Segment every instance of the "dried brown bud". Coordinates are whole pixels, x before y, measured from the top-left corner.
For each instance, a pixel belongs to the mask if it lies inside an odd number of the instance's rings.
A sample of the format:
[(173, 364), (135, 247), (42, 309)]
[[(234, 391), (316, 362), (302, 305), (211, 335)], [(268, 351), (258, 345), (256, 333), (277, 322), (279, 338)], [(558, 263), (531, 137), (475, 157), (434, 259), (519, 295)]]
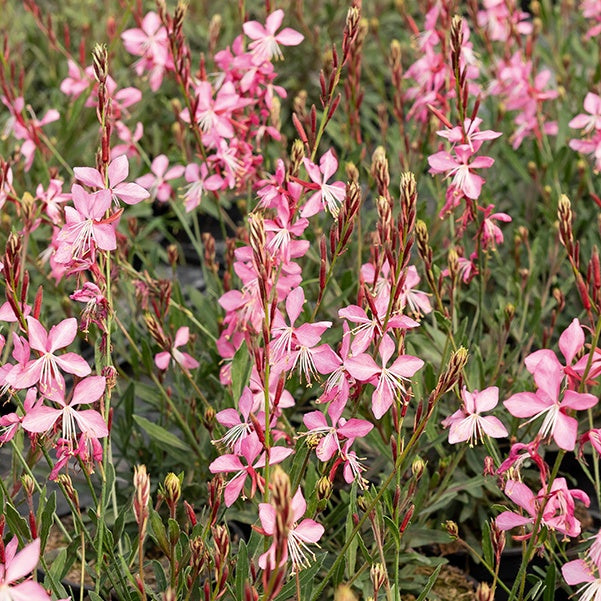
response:
[(332, 493), (333, 489), (333, 485), (330, 479), (326, 476), (322, 476), (318, 481), (316, 487), (316, 491), (318, 500), (329, 499)]
[(443, 525), (447, 532), (453, 539), (457, 539), (459, 536), (459, 532), (457, 524), (453, 521), (449, 520), (447, 520)]
[(189, 545), (191, 553), (190, 560), (190, 565), (199, 573), (208, 557), (208, 555), (205, 544), (202, 537), (198, 536), (193, 538), (189, 541)]
[(297, 138), (293, 143), (291, 151), (291, 156), (290, 175), (294, 177), (298, 176), (305, 154), (304, 145), (302, 141)]
[(359, 183), (359, 172), (355, 164), (351, 162), (347, 162), (345, 166), (346, 179), (350, 182), (357, 184)]
[(94, 73), (95, 77), (99, 83), (105, 83), (108, 73), (108, 50), (106, 44), (96, 44), (92, 52)]
[(177, 245), (173, 244), (169, 244), (167, 248), (167, 254), (169, 263), (173, 269), (175, 268), (179, 260), (179, 253)]
[(376, 182), (378, 190), (378, 194), (384, 196), (388, 199), (389, 195), (390, 176), (389, 174), (388, 161), (386, 156), (385, 149), (381, 146), (377, 147), (372, 156), (371, 173)]

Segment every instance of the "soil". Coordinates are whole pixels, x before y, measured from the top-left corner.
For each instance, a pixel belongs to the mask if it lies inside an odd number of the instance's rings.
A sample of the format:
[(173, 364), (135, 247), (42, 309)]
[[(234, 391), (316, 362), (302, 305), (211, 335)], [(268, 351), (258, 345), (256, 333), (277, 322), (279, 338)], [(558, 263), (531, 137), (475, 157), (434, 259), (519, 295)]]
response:
[[(428, 601), (476, 601), (476, 597), (473, 583), (463, 571), (450, 565), (444, 565), (435, 583), (428, 596)], [(423, 566), (416, 569), (416, 574), (422, 574), (426, 577), (430, 576), (435, 569)], [(401, 595), (402, 601), (415, 601), (416, 597), (411, 594)]]

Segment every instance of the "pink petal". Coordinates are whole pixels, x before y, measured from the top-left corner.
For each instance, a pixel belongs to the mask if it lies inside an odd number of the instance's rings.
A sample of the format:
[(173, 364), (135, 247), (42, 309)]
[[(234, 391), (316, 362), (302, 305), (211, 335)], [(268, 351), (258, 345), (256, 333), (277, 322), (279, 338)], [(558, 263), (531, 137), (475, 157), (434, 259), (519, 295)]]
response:
[(503, 403), (507, 410), (515, 417), (525, 418), (534, 416), (546, 410), (550, 405), (550, 403), (543, 400), (533, 393), (529, 392), (521, 392), (513, 395)]
[(559, 412), (556, 419), (553, 431), (553, 439), (560, 448), (569, 451), (573, 451), (575, 447), (576, 437), (577, 439), (578, 423), (576, 419)]
[(75, 167), (73, 171), (75, 178), (84, 184), (88, 186), (102, 189), (105, 188), (105, 183), (100, 173), (97, 169), (86, 167)]
[(300, 315), (305, 299), (304, 290), (299, 286), (291, 291), (286, 299), (286, 311), (290, 320), (290, 324), (293, 325)]
[(303, 422), (308, 429), (309, 430), (313, 430), (321, 428), (327, 428), (329, 427), (325, 418), (324, 414), (319, 411), (313, 411), (308, 413), (303, 416)]
[(70, 352), (59, 356), (55, 356), (54, 359), (63, 371), (82, 377), (89, 375), (91, 373), (91, 369), (87, 362), (80, 356), (75, 353)]
[(265, 29), (269, 34), (273, 35), (277, 29), (281, 26), (284, 16), (284, 12), (281, 8), (273, 12), (267, 17), (265, 25)]
[(348, 358), (345, 362), (345, 367), (350, 374), (356, 379), (360, 381), (368, 381), (381, 372), (381, 368), (377, 365), (372, 357), (367, 354), (362, 354), (357, 356)]
[(119, 184), (113, 189), (113, 193), (121, 200), (128, 205), (133, 205), (138, 203), (145, 199), (150, 197), (150, 193), (140, 185), (136, 183), (131, 182), (127, 183)]
[(570, 365), (576, 355), (584, 345), (585, 341), (585, 337), (584, 332), (577, 318), (574, 318), (570, 325), (561, 335), (559, 339), (559, 347), (566, 360), (566, 364)]
[(310, 543), (317, 543), (321, 538), (325, 530), (322, 525), (311, 519), (305, 519), (294, 529), (294, 533), (305, 542)]
[(261, 522), (261, 526), (265, 532), (269, 535), (273, 535), (275, 531), (276, 515), (275, 508), (271, 504), (265, 503), (259, 503), (259, 518)]
[(506, 511), (497, 516), (495, 521), (498, 528), (502, 530), (509, 530), (515, 527), (523, 526), (531, 522), (532, 524), (533, 518), (522, 516), (513, 512)]
[(109, 180), (110, 188), (114, 188), (118, 184), (122, 183), (127, 178), (129, 171), (129, 163), (126, 155), (122, 155), (112, 160), (108, 167), (107, 172)]
[(485, 389), (479, 392), (476, 396), (476, 400), (477, 412), (480, 413), (492, 410), (493, 408), (497, 406), (498, 402), (499, 391), (498, 387), (494, 386)]
[(267, 36), (267, 33), (265, 29), (259, 22), (255, 21), (250, 21), (243, 24), (243, 30), (246, 36), (253, 40), (261, 39)]
[(162, 177), (165, 173), (168, 167), (169, 163), (167, 156), (163, 154), (156, 157), (152, 162), (151, 167), (152, 172), (158, 177)]
[(48, 351), (52, 353), (56, 350), (66, 347), (73, 342), (77, 333), (77, 322), (76, 318), (68, 318), (51, 328), (48, 335), (47, 344)]
[(210, 473), (232, 472), (236, 472), (245, 469), (238, 456), (233, 454), (226, 454), (215, 459), (209, 466)]
[(109, 251), (117, 249), (115, 230), (113, 224), (95, 224), (93, 227), (94, 234), (98, 248)]
[(24, 418), (22, 424), (23, 428), (28, 431), (34, 433), (42, 433), (46, 432), (52, 428), (57, 420), (62, 414), (64, 411), (46, 406), (41, 406), (31, 410)]
[(178, 347), (187, 344), (189, 339), (189, 327), (185, 326), (179, 328), (176, 334), (174, 342), (174, 347)]
[(30, 347), (43, 353), (47, 352), (48, 333), (38, 320), (33, 317), (29, 316), (26, 318), (28, 326), (29, 343)]
[(323, 181), (325, 182), (329, 180), (331, 176), (335, 174), (338, 168), (338, 162), (333, 153), (334, 152), (330, 149), (321, 157), (320, 164), (320, 170), (323, 174)]
[(75, 388), (73, 393), (73, 397), (70, 403), (71, 407), (81, 404), (91, 404), (99, 400), (106, 388), (106, 378), (103, 376), (90, 376), (79, 382)]
[(561, 569), (563, 577), (569, 585), (576, 585), (585, 582), (594, 582), (596, 579), (591, 569), (583, 559), (577, 559), (564, 564)]
[(423, 367), (424, 361), (416, 357), (409, 355), (400, 355), (390, 367), (389, 371), (404, 378), (411, 378), (417, 371)]
[(171, 357), (169, 352), (164, 351), (159, 353), (155, 356), (155, 363), (158, 368), (162, 370), (166, 370), (169, 366), (170, 358)]
[(229, 507), (238, 499), (244, 488), (245, 483), (247, 475), (246, 472), (233, 478), (226, 486), (224, 492), (224, 500), (227, 507)]
[(534, 494), (529, 487), (521, 482), (513, 480), (508, 480), (505, 487), (505, 494), (515, 503), (527, 511), (532, 516), (536, 515), (535, 498)]
[(73, 414), (82, 432), (93, 438), (100, 438), (108, 436), (109, 432), (106, 423), (99, 412), (95, 410), (89, 409), (90, 410), (75, 411)]
[(564, 397), (560, 405), (563, 408), (568, 408), (578, 410), (585, 410), (594, 407), (598, 402), (598, 398), (591, 394), (581, 393), (571, 390), (566, 390)]
[(508, 436), (508, 432), (502, 422), (497, 418), (493, 416), (487, 416), (479, 418), (479, 422), (482, 429), (489, 437), (494, 438), (502, 438)]
[[(20, 552), (15, 555), (11, 562), (7, 562), (6, 569), (4, 576), (4, 583), (10, 584), (23, 577), (31, 573), (36, 567), (38, 563), (40, 554), (40, 539), (36, 538), (33, 542), (24, 547)], [(11, 594), (9, 591), (9, 599)]]
[(455, 159), (448, 152), (444, 151), (440, 151), (428, 157), (428, 162), (431, 168), (431, 173), (440, 173), (454, 169), (459, 166)]
[(280, 44), (287, 46), (293, 46), (298, 45), (304, 40), (304, 36), (295, 30), (289, 28), (285, 28), (276, 36), (275, 40)]
[(11, 601), (51, 601), (51, 597), (46, 592), (42, 585), (32, 580), (27, 580), (17, 585), (11, 587), (9, 593)]
[(372, 395), (372, 411), (376, 419), (380, 419), (388, 410), (392, 405), (394, 401), (394, 397), (392, 392), (388, 386), (382, 385), (382, 379)]
[(461, 420), (453, 421), (450, 426), (449, 435), (448, 440), (450, 444), (456, 444), (460, 442), (465, 442), (471, 439), (474, 433), (474, 420), (472, 416), (468, 416)]
[(339, 433), (348, 438), (356, 438), (365, 436), (375, 427), (371, 423), (365, 420), (355, 418), (351, 418), (342, 426), (338, 430)]

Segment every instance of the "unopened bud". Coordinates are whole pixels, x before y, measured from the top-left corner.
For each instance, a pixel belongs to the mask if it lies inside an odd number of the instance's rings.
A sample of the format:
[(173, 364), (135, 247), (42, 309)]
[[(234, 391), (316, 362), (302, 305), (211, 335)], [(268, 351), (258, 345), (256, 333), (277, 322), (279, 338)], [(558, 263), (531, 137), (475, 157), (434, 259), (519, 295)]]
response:
[(181, 496), (181, 481), (179, 477), (170, 471), (165, 478), (164, 483), (165, 497), (167, 504), (171, 507), (176, 507), (179, 500)]
[(513, 320), (515, 316), (515, 307), (512, 303), (508, 303), (504, 308), (505, 322), (507, 328), (509, 325)]
[(356, 184), (358, 184), (359, 180), (359, 172), (355, 164), (351, 162), (347, 162), (345, 166), (345, 171), (347, 180)]
[(380, 562), (372, 564), (370, 571), (370, 578), (375, 591), (378, 591), (385, 584), (386, 580), (386, 569)]
[(494, 591), (490, 588), (488, 584), (484, 582), (478, 584), (475, 595), (477, 601), (494, 601)]
[(372, 156), (371, 173), (376, 181), (378, 190), (378, 194), (388, 197), (389, 193), (388, 190), (390, 183), (390, 178), (387, 158), (385, 150), (382, 146), (378, 146)]
[(32, 497), (34, 493), (35, 489), (35, 484), (33, 480), (29, 474), (24, 474), (21, 478), (21, 480), (25, 493), (28, 497)]
[(416, 457), (413, 461), (411, 467), (412, 474), (415, 478), (419, 480), (422, 476), (424, 472), (426, 465), (424, 461), (421, 457)]
[(199, 573), (204, 564), (207, 557), (207, 553), (205, 543), (199, 535), (198, 537), (192, 538), (189, 543), (191, 554), (190, 561), (190, 565)]
[(135, 493), (133, 507), (135, 518), (141, 532), (145, 531), (146, 524), (149, 514), (148, 506), (150, 499), (150, 480), (144, 465), (134, 467), (134, 485)]
[(496, 471), (495, 467), (494, 460), (491, 456), (486, 456), (484, 460), (484, 464), (483, 475), (486, 476), (492, 476), (496, 475)]

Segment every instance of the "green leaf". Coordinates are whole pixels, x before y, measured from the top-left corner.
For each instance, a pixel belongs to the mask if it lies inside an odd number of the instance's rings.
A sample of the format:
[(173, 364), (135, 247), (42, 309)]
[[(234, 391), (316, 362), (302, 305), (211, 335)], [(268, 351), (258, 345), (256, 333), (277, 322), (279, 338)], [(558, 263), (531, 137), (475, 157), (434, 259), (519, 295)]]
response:
[(47, 500), (44, 506), (40, 516), (38, 516), (38, 523), (42, 525), (40, 529), (41, 549), (44, 550), (50, 529), (53, 523), (53, 515), (56, 509), (56, 491), (54, 491)]
[(169, 447), (185, 451), (190, 452), (190, 448), (179, 438), (174, 434), (168, 431), (164, 428), (139, 415), (134, 415), (134, 420), (150, 437), (152, 439), (159, 443), (167, 445)]
[(236, 352), (232, 361), (231, 370), (233, 400), (237, 402), (240, 399), (243, 389), (249, 382), (252, 365), (247, 345), (243, 343)]
[(236, 599), (243, 599), (244, 595), (244, 584), (246, 580), (248, 580), (249, 575), (248, 568), (248, 560), (247, 547), (244, 541), (240, 540), (236, 562), (235, 585), (236, 595)]
[(168, 555), (170, 551), (166, 530), (160, 516), (157, 511), (151, 508), (150, 511), (150, 525), (155, 539), (161, 550)]
[(90, 601), (103, 601), (102, 597), (93, 591), (88, 591), (88, 593), (87, 593), (90, 599)]
[(482, 530), (482, 548), (483, 556), (485, 561), (489, 566), (493, 567), (494, 558), (491, 537), (491, 532), (490, 527), (488, 522), (484, 522)]
[[(346, 523), (346, 537), (347, 541), (355, 527), (352, 515), (357, 514), (357, 484), (355, 480), (352, 485), (350, 494), (349, 505)], [(356, 536), (350, 543), (346, 552), (345, 563), (345, 575), (349, 580), (355, 573), (355, 567), (358, 542)]]
[(166, 590), (168, 586), (167, 579), (165, 572), (163, 567), (159, 561), (155, 559), (156, 560), (152, 560), (152, 565), (155, 577), (156, 578), (157, 590), (162, 591)]
[(547, 569), (547, 571), (544, 584), (545, 586), (543, 597), (543, 601), (554, 601), (555, 597), (556, 579), (556, 569), (554, 563), (550, 563)]
[(423, 590), (419, 596), (416, 601), (424, 601), (435, 583), (442, 568), (442, 563), (434, 571), (429, 578)]
[(28, 541), (30, 536), (29, 527), (27, 522), (10, 503), (6, 503), (5, 508), (5, 515), (6, 521), (12, 533), (17, 536), (21, 542)]

